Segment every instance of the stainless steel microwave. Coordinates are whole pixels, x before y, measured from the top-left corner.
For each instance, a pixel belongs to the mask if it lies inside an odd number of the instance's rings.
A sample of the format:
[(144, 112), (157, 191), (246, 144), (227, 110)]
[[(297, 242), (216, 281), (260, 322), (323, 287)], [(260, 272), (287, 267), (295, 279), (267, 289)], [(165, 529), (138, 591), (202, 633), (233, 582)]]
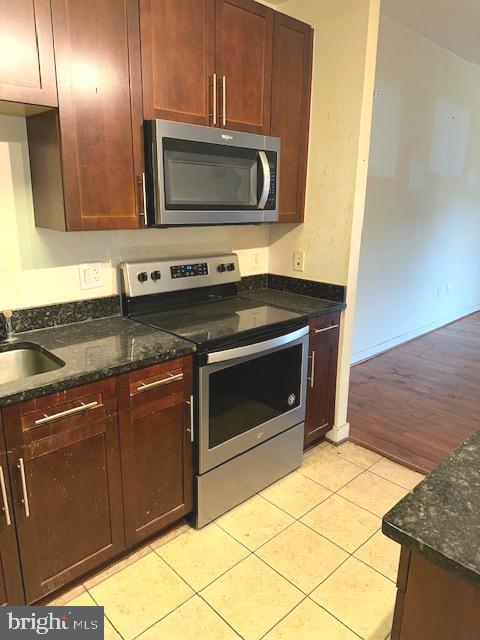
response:
[(237, 224), (271, 222), (278, 220), (280, 148), (281, 139), (197, 125), (191, 125), (161, 120), (145, 121), (145, 183), (146, 217), (148, 226)]

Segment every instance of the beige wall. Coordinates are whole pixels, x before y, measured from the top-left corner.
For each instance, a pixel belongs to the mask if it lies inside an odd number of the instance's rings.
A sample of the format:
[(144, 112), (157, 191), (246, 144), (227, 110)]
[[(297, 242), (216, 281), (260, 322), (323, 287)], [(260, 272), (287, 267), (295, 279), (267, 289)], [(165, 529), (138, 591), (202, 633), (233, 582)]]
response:
[[(118, 231), (65, 233), (34, 228), (34, 224), (25, 122), (23, 118), (0, 115), (0, 309), (16, 308), (109, 295), (117, 291), (115, 266), (121, 261), (126, 259), (238, 251), (242, 275), (267, 272), (268, 266), (268, 226), (257, 226), (166, 229), (153, 229), (138, 231)], [(104, 262), (105, 283), (102, 289), (80, 290), (78, 266), (81, 262)]]
[[(308, 176), (305, 219), (304, 225), (283, 225), (272, 228), (270, 239), (270, 271), (277, 273), (346, 285), (348, 280), (348, 268), (356, 177), (361, 111), (363, 95), (366, 42), (370, 4), (369, 0), (291, 0), (278, 7), (281, 11), (312, 25), (315, 30), (314, 58)], [(293, 272), (293, 253), (296, 249), (306, 252), (305, 272)]]
[(354, 362), (369, 357), (480, 308), (480, 66), (465, 61), (456, 55), (425, 39), (389, 18), (382, 17), (380, 32), (370, 164), (360, 266), (353, 350)]
[[(303, 225), (271, 226), (269, 262), (271, 272), (347, 285), (347, 310), (342, 316), (338, 369), (335, 420), (334, 428), (326, 436), (337, 443), (348, 436), (347, 410), (350, 373), (350, 361), (360, 248), (366, 190), (380, 4), (380, 0), (291, 0), (279, 7), (281, 11), (313, 25), (315, 29), (315, 38), (309, 158), (305, 220)], [(293, 271), (293, 250), (306, 251), (305, 270), (303, 274)]]

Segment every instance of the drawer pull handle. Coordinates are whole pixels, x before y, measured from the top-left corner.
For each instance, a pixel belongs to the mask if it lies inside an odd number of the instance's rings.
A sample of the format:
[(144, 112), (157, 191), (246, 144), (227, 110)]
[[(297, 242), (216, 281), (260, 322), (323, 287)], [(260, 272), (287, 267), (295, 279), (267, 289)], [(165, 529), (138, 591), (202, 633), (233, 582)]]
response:
[(25, 516), (28, 518), (30, 515), (30, 510), (28, 496), (26, 481), (24, 462), (23, 458), (19, 458), (18, 467), (20, 471), (22, 488), (23, 498), (22, 502), (23, 502), (25, 510)]
[(332, 330), (339, 327), (339, 324), (334, 324), (336, 325), (333, 325), (319, 329), (315, 329), (314, 332), (316, 334), (331, 330)]
[(2, 508), (4, 509), (7, 526), (11, 526), (11, 519), (9, 507), (6, 490), (5, 480), (4, 475), (3, 468), (4, 467), (0, 466), (0, 484), (2, 499), (4, 507)]
[(86, 404), (80, 401), (80, 406), (75, 407), (55, 414), (50, 415), (44, 414), (44, 417), (36, 420), (34, 424), (38, 426), (61, 418), (68, 417), (75, 414), (92, 409), (99, 406), (99, 402), (95, 401)]
[(139, 387), (137, 388), (137, 392), (142, 392), (158, 387), (170, 384), (179, 381), (183, 379), (183, 373), (177, 374), (175, 375), (168, 373), (169, 377), (146, 384), (141, 382)]

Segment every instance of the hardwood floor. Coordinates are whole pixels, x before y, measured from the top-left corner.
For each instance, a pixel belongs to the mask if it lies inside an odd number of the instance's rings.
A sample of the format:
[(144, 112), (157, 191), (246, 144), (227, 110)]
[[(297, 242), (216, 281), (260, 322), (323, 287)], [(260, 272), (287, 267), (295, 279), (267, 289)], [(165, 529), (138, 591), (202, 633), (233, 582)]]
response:
[(405, 344), (352, 368), (349, 405), (350, 439), (355, 442), (418, 471), (429, 472), (445, 457), (465, 439), (480, 428), (480, 313), (476, 313)]

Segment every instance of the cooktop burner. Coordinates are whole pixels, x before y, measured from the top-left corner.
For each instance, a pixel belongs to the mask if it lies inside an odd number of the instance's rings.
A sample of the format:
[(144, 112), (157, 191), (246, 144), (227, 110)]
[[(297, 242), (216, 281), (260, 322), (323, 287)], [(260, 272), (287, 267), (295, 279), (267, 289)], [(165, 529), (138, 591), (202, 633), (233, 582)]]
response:
[(123, 287), (123, 313), (135, 320), (194, 342), (200, 350), (211, 349), (232, 344), (239, 345), (243, 341), (301, 327), (307, 324), (307, 317), (298, 313), (266, 304), (238, 295), (237, 286), (240, 279), (237, 255), (230, 255), (146, 262), (128, 263), (121, 264)]

